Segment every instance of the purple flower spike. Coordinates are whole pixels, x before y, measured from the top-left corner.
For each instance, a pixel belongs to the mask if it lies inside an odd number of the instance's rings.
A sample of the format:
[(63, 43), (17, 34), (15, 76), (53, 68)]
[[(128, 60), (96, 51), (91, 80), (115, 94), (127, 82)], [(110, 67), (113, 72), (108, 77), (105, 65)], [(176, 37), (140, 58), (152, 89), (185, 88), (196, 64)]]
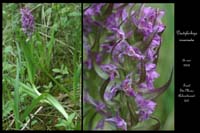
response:
[(30, 10), (27, 8), (22, 8), (21, 10), (20, 8), (21, 18), (22, 26), (24, 33), (28, 35), (29, 36), (31, 36), (34, 30), (34, 19), (33, 15), (32, 15)]
[[(116, 129), (128, 130), (133, 128), (144, 121), (150, 118), (156, 107), (156, 103), (152, 100), (154, 97), (154, 91), (157, 91), (154, 86), (155, 79), (159, 77), (159, 73), (156, 71), (159, 54), (159, 50), (162, 42), (162, 34), (166, 27), (161, 20), (165, 13), (164, 11), (149, 6), (145, 6), (145, 4), (109, 3), (94, 3), (84, 9), (83, 22), (83, 37), (84, 47), (86, 52), (84, 53), (85, 65), (84, 69), (92, 69), (84, 74), (85, 79), (89, 81), (94, 81), (95, 83), (87, 83), (86, 85), (91, 92), (95, 92), (90, 97), (89, 94), (84, 96), (84, 101), (92, 106), (101, 117), (97, 124), (95, 129), (104, 129), (105, 122), (108, 122), (105, 124), (114, 124)], [(119, 113), (118, 109), (125, 110)], [(139, 119), (133, 119), (130, 117), (136, 117)], [(91, 68), (95, 66), (95, 70)], [(91, 124), (93, 128), (92, 122), (87, 124)], [(98, 71), (100, 67), (101, 71)]]
[(110, 80), (114, 80), (114, 78), (118, 75), (117, 68), (115, 65), (111, 64), (104, 64), (106, 65), (101, 65), (101, 69), (106, 73), (109, 75)]
[(127, 130), (127, 124), (124, 119), (123, 119), (119, 116), (119, 112), (118, 111), (115, 117), (105, 119), (106, 122), (109, 122), (114, 124), (119, 128), (124, 129), (122, 130)]

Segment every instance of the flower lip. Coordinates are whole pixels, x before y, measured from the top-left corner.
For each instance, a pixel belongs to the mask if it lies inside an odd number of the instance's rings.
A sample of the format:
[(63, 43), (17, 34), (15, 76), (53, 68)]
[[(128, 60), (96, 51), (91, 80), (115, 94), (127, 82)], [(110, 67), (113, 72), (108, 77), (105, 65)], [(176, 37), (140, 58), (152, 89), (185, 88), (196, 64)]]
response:
[(137, 94), (136, 96), (136, 100), (135, 98), (139, 111), (139, 116), (140, 116), (139, 120), (142, 121), (143, 121), (149, 118), (149, 117), (153, 112), (156, 106), (156, 103), (150, 100), (145, 99), (139, 94)]
[(90, 104), (94, 107), (95, 107), (98, 112), (104, 112), (104, 111), (106, 107), (104, 103), (94, 100), (89, 94), (86, 90), (85, 90), (83, 99), (85, 103), (89, 103)]
[(104, 99), (108, 101), (108, 100), (112, 100), (113, 98), (116, 94), (119, 89), (120, 91), (120, 86), (118, 85), (113, 85), (110, 89), (110, 90), (104, 93)]
[(126, 50), (126, 55), (130, 56), (131, 57), (135, 58), (139, 60), (144, 59), (144, 57), (139, 50), (139, 49), (133, 46), (128, 46)]
[(90, 6), (92, 7), (90, 7), (84, 11), (84, 15), (92, 16), (100, 13), (101, 8), (106, 4), (104, 3), (100, 3), (102, 4), (96, 3), (92, 5)]
[(110, 80), (114, 80), (115, 77), (119, 75), (118, 74), (117, 67), (115, 65), (111, 64), (104, 64), (100, 66), (102, 70), (103, 71), (109, 75)]
[(127, 124), (124, 119), (121, 118), (119, 114), (119, 112), (117, 112), (115, 117), (113, 117), (105, 119), (105, 121), (113, 123), (119, 128), (124, 129), (122, 130), (127, 130)]

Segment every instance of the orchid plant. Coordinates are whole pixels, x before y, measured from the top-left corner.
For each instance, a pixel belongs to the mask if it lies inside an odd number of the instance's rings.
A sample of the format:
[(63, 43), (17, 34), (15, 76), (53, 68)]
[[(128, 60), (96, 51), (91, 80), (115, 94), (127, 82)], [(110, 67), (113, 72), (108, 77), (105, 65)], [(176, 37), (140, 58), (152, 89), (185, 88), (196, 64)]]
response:
[[(162, 18), (165, 14), (166, 11), (150, 7), (147, 7), (143, 4), (137, 4), (119, 3), (115, 4), (111, 3), (95, 3), (85, 7), (83, 14), (83, 34), (84, 56), (83, 81), (83, 90), (84, 94), (83, 98), (84, 104), (84, 119), (90, 117), (88, 124), (83, 126), (88, 130), (93, 129), (105, 129), (105, 126), (110, 124), (114, 129), (127, 130), (134, 129), (137, 125), (150, 119), (154, 119), (157, 123), (156, 129), (159, 129), (159, 120), (152, 115), (156, 108), (156, 103), (155, 99), (168, 88), (172, 79), (173, 70), (169, 79), (164, 85), (159, 88), (154, 87), (154, 82), (160, 75), (156, 70), (159, 57), (159, 52), (162, 42), (162, 34), (165, 30), (166, 26), (162, 22)], [(89, 117), (91, 108), (96, 111), (93, 115)], [(94, 124), (93, 119), (98, 116), (99, 122)]]

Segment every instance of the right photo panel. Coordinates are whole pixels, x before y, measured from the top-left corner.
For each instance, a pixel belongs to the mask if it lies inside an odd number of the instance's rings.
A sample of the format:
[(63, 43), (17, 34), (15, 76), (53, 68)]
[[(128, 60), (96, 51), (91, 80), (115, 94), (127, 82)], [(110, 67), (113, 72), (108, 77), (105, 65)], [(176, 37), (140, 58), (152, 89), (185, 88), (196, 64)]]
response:
[(174, 130), (174, 45), (174, 3), (154, 3), (150, 4), (144, 3), (88, 3), (83, 5), (83, 113), (83, 130)]

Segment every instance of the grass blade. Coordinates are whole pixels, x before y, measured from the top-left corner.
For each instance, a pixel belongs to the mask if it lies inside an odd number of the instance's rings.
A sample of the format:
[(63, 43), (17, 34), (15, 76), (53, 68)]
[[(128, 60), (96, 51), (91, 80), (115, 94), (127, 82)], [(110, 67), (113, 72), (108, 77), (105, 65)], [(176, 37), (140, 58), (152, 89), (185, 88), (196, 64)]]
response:
[(81, 69), (81, 65), (82, 64), (78, 65), (76, 70), (74, 70), (73, 81), (73, 99), (75, 103), (76, 101), (77, 90), (79, 83), (80, 73)]
[(31, 112), (36, 106), (38, 106), (41, 101), (42, 100), (46, 98), (47, 94), (45, 93), (43, 94), (42, 94), (32, 101), (31, 105), (27, 107), (27, 108), (23, 114), (22, 113), (21, 121), (24, 121), (25, 119)]
[[(23, 88), (22, 90), (34, 98), (39, 99), (35, 101), (38, 102), (36, 101), (40, 102), (39, 101), (45, 102), (51, 105), (57, 109), (66, 119), (68, 119), (68, 115), (62, 106), (58, 101), (58, 100), (53, 97), (52, 95), (48, 94), (45, 93), (45, 98), (44, 100), (43, 96), (41, 97), (43, 98), (38, 98), (39, 96), (44, 95), (42, 94), (38, 94), (33, 90), (36, 88), (32, 88), (28, 86), (23, 83), (19, 82), (19, 83)], [(35, 102), (31, 104), (33, 104), (34, 107)], [(25, 113), (24, 116), (22, 118), (26, 117), (25, 116)], [(30, 107), (29, 111), (31, 109)], [(42, 101), (43, 100), (45, 101)]]
[(20, 124), (19, 121), (20, 123), (19, 116), (19, 76), (20, 70), (21, 56), (19, 47), (18, 43), (16, 43), (17, 47), (18, 58), (17, 59), (17, 66), (16, 70), (17, 70), (16, 74), (16, 78), (14, 88), (15, 86), (14, 93), (14, 107), (13, 111), (14, 111), (15, 124), (15, 128), (18, 129), (20, 128)]
[(48, 93), (46, 98), (51, 105), (53, 106), (64, 116), (67, 121), (68, 119), (68, 115), (61, 104), (56, 100), (58, 99), (56, 99), (52, 96), (49, 94)]
[(50, 40), (47, 45), (48, 54), (47, 55), (47, 62), (46, 63), (47, 65), (50, 64), (52, 54), (53, 50), (53, 47), (55, 43), (54, 32), (55, 34), (55, 29), (56, 25), (54, 24), (53, 28), (51, 30), (51, 36)]
[[(26, 66), (27, 64), (27, 66), (29, 81), (32, 83), (34, 83), (35, 67), (34, 62), (33, 63), (34, 59), (33, 52), (32, 53), (33, 49), (33, 46), (30, 45), (34, 45), (28, 42), (25, 43), (24, 41), (20, 42), (22, 43), (21, 47), (22, 45), (22, 51), (23, 49), (24, 56), (27, 62)], [(32, 50), (31, 48), (32, 46)]]

